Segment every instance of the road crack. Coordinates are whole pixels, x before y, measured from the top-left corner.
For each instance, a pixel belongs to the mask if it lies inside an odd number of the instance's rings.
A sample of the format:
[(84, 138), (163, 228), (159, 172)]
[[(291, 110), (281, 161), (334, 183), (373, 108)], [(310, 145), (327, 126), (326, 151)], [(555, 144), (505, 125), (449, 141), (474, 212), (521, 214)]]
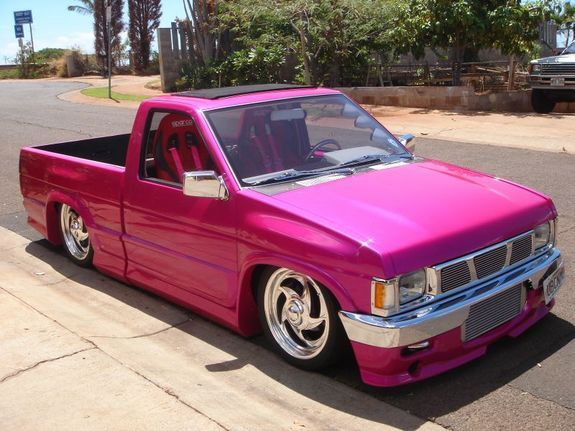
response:
[(86, 338), (92, 339), (96, 338), (101, 339), (126, 339), (124, 340), (144, 338), (154, 336), (167, 331), (171, 329), (176, 329), (193, 320), (189, 316), (187, 319), (175, 324), (169, 326), (160, 330), (153, 332), (139, 335), (131, 336), (112, 336), (98, 335), (86, 336)]
[(83, 349), (54, 358), (52, 358), (40, 361), (28, 367), (21, 369), (19, 369), (12, 373), (0, 379), (0, 384), (1, 384), (24, 373), (29, 371), (43, 364), (56, 361), (76, 355), (80, 353), (96, 349), (98, 348), (96, 346)]

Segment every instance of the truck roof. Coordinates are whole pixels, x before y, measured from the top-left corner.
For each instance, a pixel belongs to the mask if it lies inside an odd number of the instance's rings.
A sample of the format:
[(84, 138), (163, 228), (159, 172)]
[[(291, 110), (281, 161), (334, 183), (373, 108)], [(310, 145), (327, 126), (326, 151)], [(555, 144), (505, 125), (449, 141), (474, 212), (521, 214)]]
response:
[(176, 96), (192, 97), (212, 100), (226, 97), (263, 92), (287, 89), (310, 88), (315, 88), (312, 86), (308, 86), (288, 84), (261, 84), (257, 85), (243, 85), (239, 86), (215, 88), (195, 90), (177, 93), (173, 94)]
[(146, 100), (142, 102), (143, 105), (148, 104), (161, 105), (165, 108), (174, 107), (178, 106), (182, 108), (189, 107), (200, 110), (207, 110), (223, 108), (247, 104), (259, 103), (268, 101), (310, 96), (334, 94), (339, 94), (338, 91), (326, 88), (319, 88), (308, 86), (302, 86), (286, 84), (264, 84), (261, 85), (229, 87), (198, 90), (161, 96)]

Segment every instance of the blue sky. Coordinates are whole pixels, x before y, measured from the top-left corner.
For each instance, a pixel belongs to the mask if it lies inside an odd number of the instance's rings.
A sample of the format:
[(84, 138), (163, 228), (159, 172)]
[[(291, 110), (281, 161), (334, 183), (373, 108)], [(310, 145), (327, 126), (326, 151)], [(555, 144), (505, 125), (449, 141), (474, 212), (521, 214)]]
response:
[[(14, 33), (14, 20), (13, 11), (32, 10), (33, 20), (32, 28), (35, 48), (37, 50), (48, 47), (53, 48), (79, 48), (86, 53), (93, 53), (94, 38), (93, 33), (93, 21), (91, 16), (86, 16), (68, 11), (67, 6), (81, 4), (75, 0), (0, 0), (0, 64), (12, 63), (18, 51), (18, 43)], [(169, 27), (171, 22), (177, 17), (184, 17), (183, 1), (177, 0), (162, 0), (162, 7), (163, 12), (160, 27)], [(24, 25), (25, 41), (30, 41), (29, 25)], [(127, 22), (128, 18), (126, 7), (123, 21)]]

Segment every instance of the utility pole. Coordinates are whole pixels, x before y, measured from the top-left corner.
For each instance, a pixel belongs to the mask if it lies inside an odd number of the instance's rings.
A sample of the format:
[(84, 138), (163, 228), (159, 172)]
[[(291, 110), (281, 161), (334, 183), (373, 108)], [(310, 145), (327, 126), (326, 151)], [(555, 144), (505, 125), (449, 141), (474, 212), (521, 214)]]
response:
[(35, 51), (34, 50), (34, 44), (32, 28), (32, 23), (30, 20), (29, 24), (30, 36), (31, 42), (31, 46), (32, 56), (33, 56)]
[(108, 4), (106, 8), (106, 18), (107, 34), (107, 38), (108, 70), (108, 97), (112, 100), (111, 87), (111, 52), (112, 48), (111, 41), (111, 15), (112, 15), (111, 11), (112, 7), (111, 4), (111, 0), (108, 0)]

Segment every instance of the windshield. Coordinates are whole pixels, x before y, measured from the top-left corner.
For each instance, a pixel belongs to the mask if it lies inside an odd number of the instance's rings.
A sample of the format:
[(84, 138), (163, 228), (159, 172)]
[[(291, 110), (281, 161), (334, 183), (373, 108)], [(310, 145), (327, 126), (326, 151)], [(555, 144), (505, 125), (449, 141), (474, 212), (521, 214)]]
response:
[(565, 49), (562, 53), (563, 54), (575, 54), (575, 41), (574, 41), (566, 48)]
[(294, 180), (298, 178), (335, 173), (353, 173), (352, 167), (356, 166), (387, 162), (391, 163), (404, 158), (411, 158), (411, 154), (383, 127), (360, 107), (343, 95), (330, 95), (299, 98), (209, 111), (206, 115), (237, 177), (243, 185), (255, 185), (273, 182)]

